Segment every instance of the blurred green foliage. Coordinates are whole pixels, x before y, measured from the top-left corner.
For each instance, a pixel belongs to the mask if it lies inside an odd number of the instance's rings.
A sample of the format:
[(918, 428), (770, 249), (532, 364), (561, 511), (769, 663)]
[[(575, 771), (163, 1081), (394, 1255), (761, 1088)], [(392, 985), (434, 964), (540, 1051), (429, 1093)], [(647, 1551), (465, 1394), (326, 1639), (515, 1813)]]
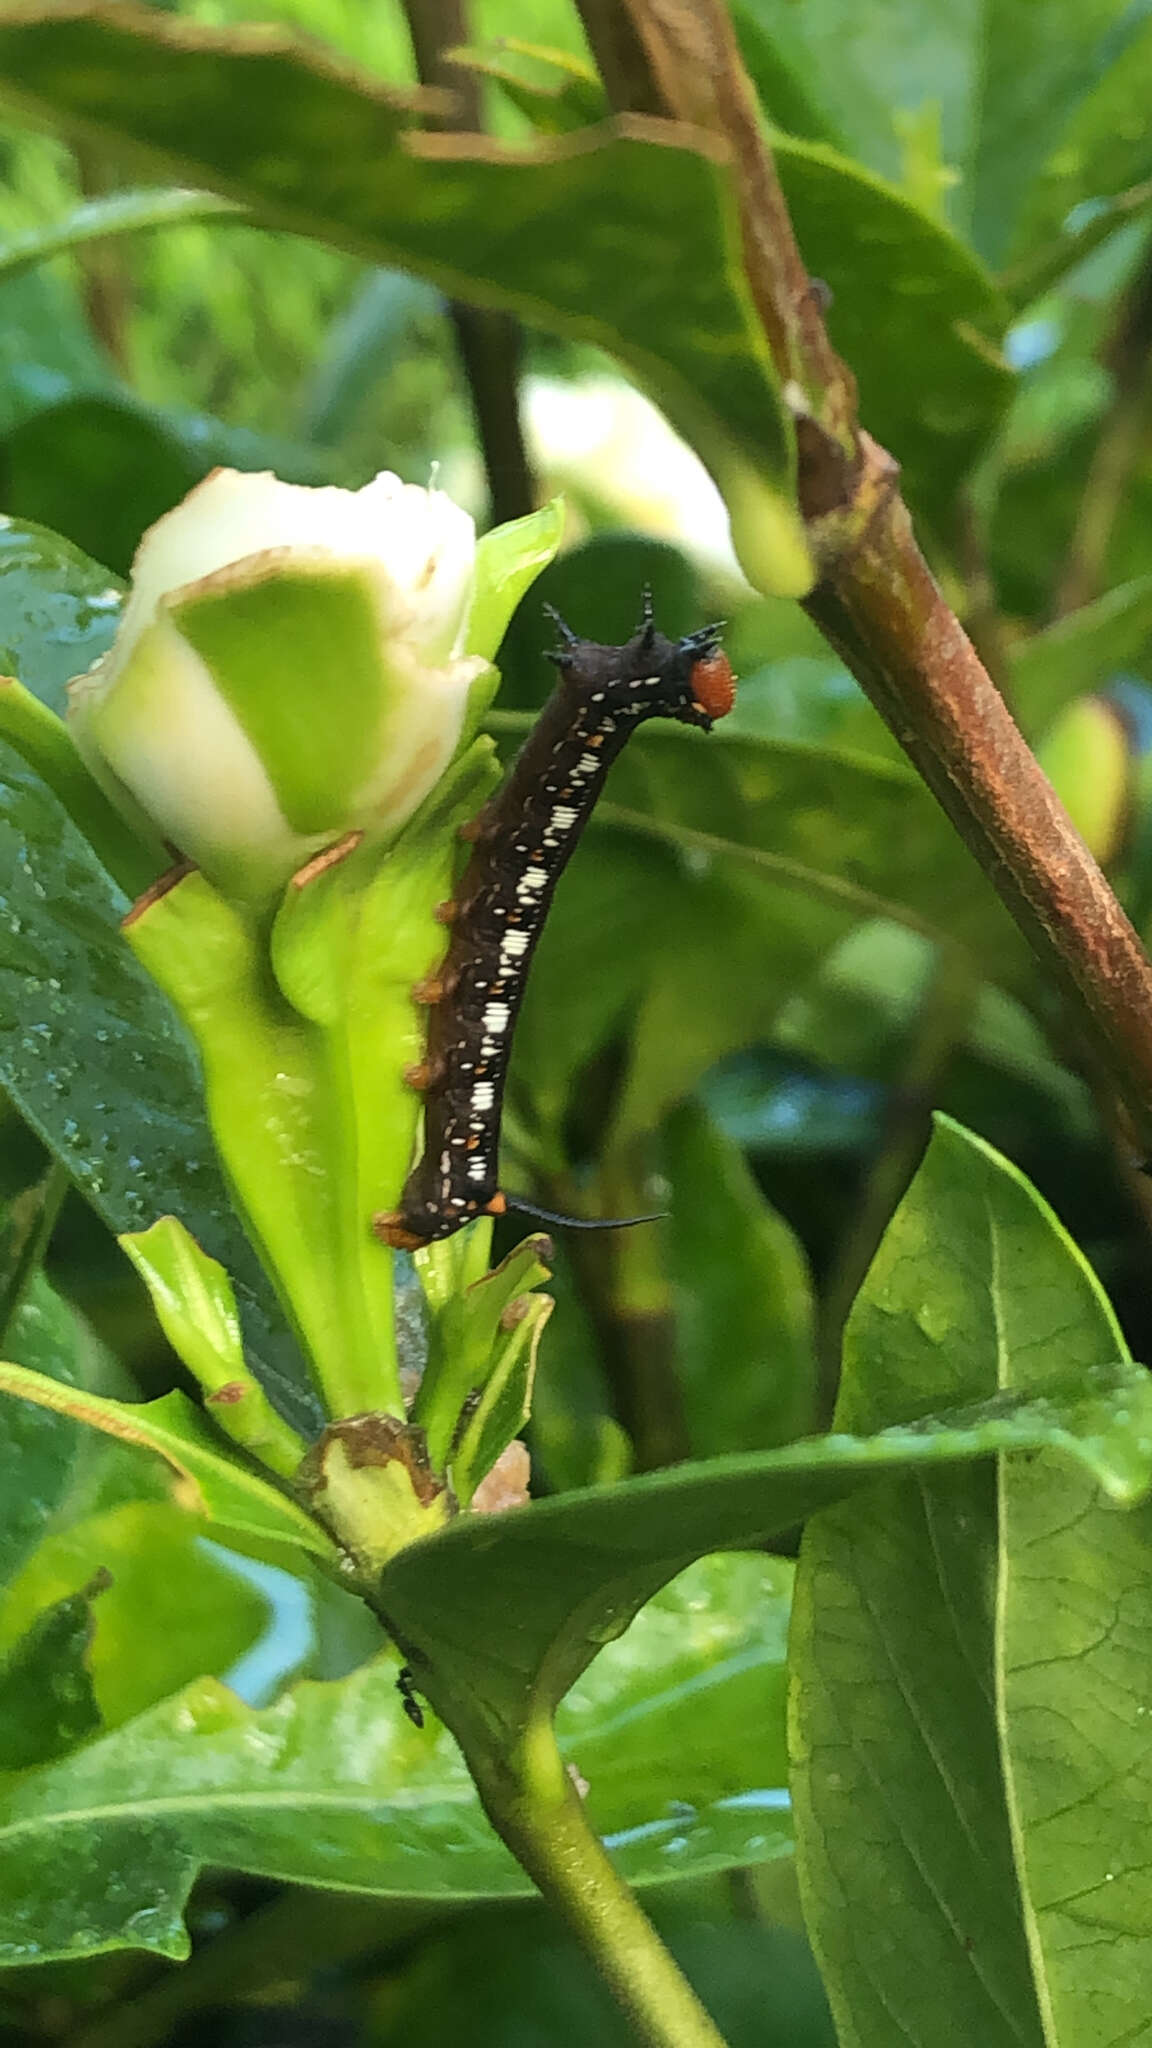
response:
[[(1136, 1357), (1151, 1357), (1146, 1191), (1060, 1005), (860, 691), (796, 605), (753, 596), (730, 557), (714, 492), (617, 378), (608, 305), (602, 351), (541, 301), (512, 361), (538, 490), (566, 489), (570, 544), (509, 630), (496, 734), (510, 746), (550, 686), (541, 598), (596, 638), (624, 637), (646, 582), (670, 634), (721, 615), (741, 686), (737, 711), (706, 752), (659, 737), (633, 745), (557, 905), (524, 1012), (503, 1143), (508, 1186), (585, 1214), (668, 1209), (664, 1227), (561, 1244), (532, 1435), (538, 1490), (568, 1491), (681, 1458), (768, 1448), (829, 1422), (843, 1326), (926, 1141), (931, 1108), (949, 1110), (1026, 1170), (1105, 1279)], [(1064, 0), (945, 16), (922, 0), (737, 0), (732, 12), (770, 124), (810, 265), (831, 284), (830, 330), (860, 375), (865, 420), (899, 451), (933, 564), (1143, 933), (1152, 925), (1152, 161), (1152, 33), (1142, 8)], [(128, 1827), (138, 1759), (120, 1727), (147, 1710), (154, 1797), (175, 1754), (268, 1755), (294, 1715), (343, 1724), (340, 1783), (303, 1790), (335, 1800), (358, 1853), (354, 1745), (387, 1722), (381, 1762), (423, 1806), (428, 1864), (391, 1905), (325, 1894), (326, 1838), (257, 1853), (235, 1818), (214, 1813), (174, 1876), (172, 1839), (131, 1834), (125, 1862), (167, 1886), (165, 1925), (141, 1923), (139, 1949), (57, 1964), (13, 1969), (0, 1999), (14, 2045), (336, 2041), (616, 2039), (588, 1969), (525, 1904), (456, 1905), (436, 1859), (469, 1865), (461, 1895), (514, 1891), (459, 1767), (400, 1723), (378, 1629), (342, 1592), (260, 1555), (206, 1550), (159, 1480), (52, 1414), (1, 1409), (0, 1782), (43, 1764), (46, 1812), (67, 1815), (95, 1733), (127, 1785), (116, 1823)], [(95, 199), (166, 175), (135, 153), (129, 78), (100, 138), (71, 147), (7, 114), (0, 147), (0, 661), (48, 701), (106, 645), (139, 534), (216, 463), (356, 485), (382, 467), (442, 483), (484, 519), (490, 478), (452, 310), (436, 278), (348, 254), (329, 213), (310, 236), (224, 215), (93, 240), (6, 275), (5, 249)], [(237, 1254), (184, 1039), (117, 944), (118, 895), (7, 750), (0, 807), (5, 876), (0, 958), (4, 1354), (100, 1392), (162, 1392), (180, 1373), (112, 1233), (167, 1205)], [(607, 1698), (583, 1697), (588, 1755), (602, 1743), (604, 1824), (633, 1834), (637, 1876), (687, 1874), (661, 1894), (660, 1920), (732, 2041), (828, 2048), (834, 2036), (801, 1924), (779, 1802), (780, 1687), (787, 1566), (742, 1558), (700, 1578), (673, 1617), (689, 1661), (677, 1668), (650, 1609)], [(170, 11), (211, 27), (275, 17), (380, 78), (410, 84), (414, 65), (397, 0), (202, 0)], [(503, 35), (589, 59), (575, 9), (560, 0), (475, 0), (467, 40), (482, 52)], [(252, 1354), (285, 1409), (310, 1420), (302, 1373), (252, 1262), (238, 1271)], [(863, 1526), (870, 1570), (887, 1583), (886, 1529), (840, 1507), (805, 1569), (836, 1612)], [(484, 123), (507, 142), (532, 139), (532, 97), (483, 79)], [(851, 1941), (825, 1929), (845, 2039), (887, 2048), (881, 2017), (847, 2020)], [(934, 1479), (939, 1515), (990, 1513), (982, 1479)], [(169, 1975), (195, 1865), (260, 1873), (200, 1879), (189, 1906), (193, 1961)], [(1103, 2048), (1070, 1999), (1047, 2048)], [(59, 1711), (38, 1727), (28, 1691), (50, 1667)], [(877, 1886), (873, 1846), (850, 1875), (861, 1911)], [(676, 321), (681, 281), (658, 277), (651, 306)], [(47, 1279), (24, 1293), (26, 1247), (45, 1253)], [(92, 1603), (83, 1591), (106, 1560), (116, 1583)], [(860, 1670), (887, 1653), (860, 1623)], [(269, 1719), (221, 1702), (222, 1678)], [(924, 1501), (906, 1481), (898, 1512), (915, 1522)], [(469, 249), (444, 245), (452, 276), (468, 275)], [(900, 1843), (883, 1840), (892, 1885), (902, 1883)], [(948, 1962), (971, 1982), (961, 1930)], [(1039, 2039), (1031, 2007), (1011, 2039)], [(928, 1700), (951, 1741), (949, 1699)], [(840, 1694), (806, 1707), (835, 1721)]]

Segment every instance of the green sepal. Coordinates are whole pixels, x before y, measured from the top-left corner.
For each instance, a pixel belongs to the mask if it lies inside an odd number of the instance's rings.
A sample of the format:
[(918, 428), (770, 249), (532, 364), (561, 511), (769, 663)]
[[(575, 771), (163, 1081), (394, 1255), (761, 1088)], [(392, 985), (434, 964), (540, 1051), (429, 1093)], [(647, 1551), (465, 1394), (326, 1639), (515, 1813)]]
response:
[(431, 1317), (438, 1317), (448, 1303), (486, 1275), (489, 1269), (493, 1223), (491, 1217), (483, 1216), (451, 1236), (420, 1248), (413, 1254), (413, 1263)]
[(216, 1441), (202, 1415), (178, 1389), (146, 1404), (132, 1404), (89, 1393), (20, 1366), (2, 1362), (0, 1366), (0, 1391), (87, 1424), (113, 1437), (160, 1455), (178, 1476), (172, 1493), (177, 1504), (223, 1533), (306, 1551), (331, 1562), (335, 1555), (332, 1544), (316, 1521), (274, 1486), (254, 1473), (222, 1444)]
[(231, 1281), (223, 1266), (207, 1255), (178, 1219), (166, 1215), (144, 1232), (120, 1235), (118, 1241), (145, 1282), (160, 1324), (173, 1348), (202, 1386), (216, 1424), (261, 1462), (286, 1479), (294, 1475), (308, 1446), (278, 1414), (245, 1363), (240, 1323)]
[[(391, 1255), (373, 1242), (355, 1171), (356, 1136), (347, 1075), (335, 1057), (331, 1034), (295, 1010), (274, 979), (263, 933), (194, 872), (134, 913), (125, 929), (136, 956), (167, 992), (192, 1032), (200, 1050), (208, 1117), (239, 1213), (312, 1364), (330, 1413), (401, 1407), (391, 1328)], [(369, 1291), (363, 1277), (375, 1267)]]
[(529, 1420), (540, 1340), (555, 1303), (550, 1296), (535, 1294), (515, 1298), (500, 1323), (500, 1340), (493, 1348), (493, 1360), (484, 1389), (453, 1454), (450, 1467), (453, 1490), (461, 1507), (469, 1505), (478, 1486)]
[(464, 652), (493, 661), (515, 610), (528, 589), (556, 555), (563, 535), (565, 512), (564, 499), (558, 496), (535, 512), (492, 529), (477, 541), (473, 598), (466, 631)]
[[(431, 1320), (428, 1357), (423, 1379), (412, 1408), (412, 1419), (426, 1430), (430, 1460), (437, 1471), (452, 1463), (453, 1483), (459, 1497), (460, 1474), (453, 1446), (468, 1398), (482, 1394), (512, 1348), (524, 1312), (518, 1305), (530, 1298), (531, 1291), (551, 1277), (543, 1255), (551, 1250), (547, 1239), (537, 1234), (523, 1241), (495, 1269), (447, 1294)], [(466, 1467), (472, 1478), (466, 1483), (468, 1494), (484, 1473), (476, 1466), (475, 1443)], [(509, 1441), (526, 1416), (523, 1409), (503, 1442)]]
[(301, 1492), (338, 1541), (352, 1568), (369, 1584), (403, 1548), (445, 1527), (455, 1506), (442, 1478), (432, 1472), (423, 1431), (392, 1416), (368, 1412), (330, 1424), (309, 1454), (299, 1478)]
[(133, 831), (86, 763), (64, 721), (13, 677), (0, 677), (0, 738), (12, 746), (50, 788), (109, 873), (131, 898), (141, 894), (163, 871), (169, 860), (163, 846), (137, 806), (132, 806), (140, 829)]
[[(372, 1216), (396, 1208), (416, 1147), (423, 1100), (404, 1076), (426, 1050), (428, 1011), (413, 1000), (413, 987), (443, 960), (448, 935), (434, 913), (451, 896), (461, 855), (457, 829), (480, 809), (499, 775), (491, 740), (483, 739), (451, 769), (387, 853), (363, 844), (330, 865), (315, 864), (289, 885), (273, 926), (270, 957), (279, 990), (302, 1020), (307, 1018), (321, 1046), (331, 1099), (338, 1108), (340, 1150), (328, 1153), (332, 1198), (345, 1204), (344, 1284), (361, 1295), (377, 1355), (394, 1355), (392, 1256), (371, 1234)], [(329, 1364), (322, 1376), (334, 1416), (384, 1408), (401, 1415), (398, 1380), (384, 1396), (370, 1361), (357, 1379), (346, 1366), (338, 1383)]]

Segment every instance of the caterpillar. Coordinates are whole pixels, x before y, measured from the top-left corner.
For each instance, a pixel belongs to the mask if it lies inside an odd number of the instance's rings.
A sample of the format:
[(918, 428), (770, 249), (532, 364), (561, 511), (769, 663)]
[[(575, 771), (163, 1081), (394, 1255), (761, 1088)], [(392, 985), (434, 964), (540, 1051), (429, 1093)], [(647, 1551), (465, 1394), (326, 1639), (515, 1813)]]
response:
[(426, 1056), (406, 1077), (425, 1097), (423, 1150), (404, 1187), (399, 1208), (373, 1218), (376, 1237), (392, 1247), (412, 1250), (449, 1236), (482, 1214), (499, 1215), (510, 1205), (498, 1186), (498, 1148), (503, 1095), (515, 1023), (531, 961), (558, 881), (591, 814), (609, 767), (639, 724), (652, 717), (666, 717), (706, 730), (733, 707), (735, 687), (731, 664), (720, 649), (721, 626), (713, 624), (674, 642), (655, 629), (649, 593), (645, 592), (641, 625), (622, 647), (581, 639), (551, 610), (561, 644), (548, 655), (560, 671), (557, 684), (499, 792), (461, 833), (473, 846), (455, 898), (437, 913), (453, 933), (445, 960), (413, 993), (430, 1011)]

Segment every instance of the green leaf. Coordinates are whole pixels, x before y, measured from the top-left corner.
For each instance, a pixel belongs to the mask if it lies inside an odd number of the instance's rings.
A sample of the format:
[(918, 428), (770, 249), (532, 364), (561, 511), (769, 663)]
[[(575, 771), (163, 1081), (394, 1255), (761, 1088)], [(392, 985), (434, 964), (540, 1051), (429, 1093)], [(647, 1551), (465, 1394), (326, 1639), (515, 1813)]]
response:
[(924, 1415), (922, 1402), (914, 1419), (869, 1436), (839, 1433), (766, 1452), (679, 1466), (619, 1485), (542, 1501), (504, 1517), (463, 1517), (437, 1535), (403, 1550), (382, 1573), (377, 1599), (385, 1624), (412, 1660), (418, 1683), (466, 1745), (514, 1744), (541, 1713), (549, 1713), (604, 1642), (621, 1632), (638, 1608), (689, 1559), (715, 1549), (762, 1543), (865, 1482), (891, 1473), (987, 1458), (1001, 1451), (1058, 1447), (1089, 1471), (1111, 1497), (1130, 1504), (1152, 1485), (1152, 1390), (1143, 1373), (1124, 1361), (1050, 1384), (1042, 1393)]
[[(1078, 2048), (1121, 2037), (1149, 2008), (1148, 1942), (1142, 1933), (1120, 1953), (1121, 1928), (1147, 1924), (1132, 1895), (1110, 1912), (1105, 1872), (1124, 1873), (1145, 1821), (1138, 1787), (1127, 1797), (1124, 1761), (1144, 1746), (1139, 1707), (1149, 1685), (1138, 1615), (1149, 1603), (1149, 1510), (1119, 1517), (1084, 1470), (1044, 1456), (1003, 1462), (1000, 1515), (993, 1469), (911, 1474), (814, 1520), (805, 1535), (793, 1638), (794, 1785), (808, 1920), (844, 2041), (884, 2048), (894, 2039)], [(1095, 1276), (1024, 1178), (980, 1141), (941, 1119), (925, 1162), (889, 1230), (848, 1322), (839, 1427), (872, 1428), (928, 1399), (1025, 1399), (1055, 1367), (1084, 1385), (1124, 1344)], [(1133, 1422), (1147, 1427), (1150, 1380), (1132, 1373)]]
[(554, 1304), (549, 1296), (528, 1296), (511, 1303), (502, 1320), (501, 1339), (494, 1366), (464, 1430), (452, 1462), (453, 1488), (461, 1502), (469, 1503), (481, 1481), (492, 1471), (507, 1448), (518, 1438), (530, 1416), (540, 1340)]
[(768, 1448), (801, 1437), (816, 1426), (812, 1287), (802, 1247), (787, 1222), (767, 1203), (739, 1150), (698, 1103), (686, 1103), (666, 1123), (661, 1134), (664, 1171), (672, 1186), (668, 1258), (675, 1292), (677, 1371), (693, 1455), (701, 1457), (738, 1449)]
[[(22, 1403), (2, 1401), (0, 1405), (0, 1587), (9, 1581), (40, 1542), (46, 1530), (66, 1512), (71, 1497), (83, 1492), (93, 1465), (94, 1438), (61, 1412), (50, 1412)], [(67, 1387), (87, 1388), (98, 1378), (100, 1364), (94, 1344), (72, 1311), (37, 1274), (30, 1282), (4, 1336), (7, 1356)]]
[(327, 335), (324, 350), (311, 375), (302, 401), (300, 430), (308, 440), (321, 445), (337, 445), (357, 418), (378, 384), (391, 374), (394, 358), (416, 324), (424, 324), (442, 307), (440, 296), (424, 282), (396, 270), (384, 269), (369, 273)]
[(203, 1675), (223, 1676), (266, 1629), (270, 1614), (268, 1600), (228, 1563), (228, 1552), (203, 1540), (204, 1525), (168, 1499), (119, 1502), (52, 1528), (7, 1591), (0, 1612), (0, 1652), (18, 1644), (25, 1630), (37, 1627), (36, 1617), (98, 1570), (104, 1577), (94, 1636), (83, 1664), (98, 1720), (113, 1729)]
[(1122, 585), (1028, 638), (1013, 656), (1010, 685), (1013, 710), (1026, 733), (1042, 732), (1061, 710), (1077, 696), (1102, 684), (1119, 670), (1133, 665), (1143, 656), (1152, 638), (1152, 576), (1142, 576)]
[[(909, 500), (938, 519), (946, 517), (957, 482), (970, 467), (1009, 403), (1014, 379), (998, 349), (1007, 319), (1007, 304), (985, 268), (965, 245), (898, 191), (825, 146), (780, 138), (774, 145), (780, 177), (806, 266), (829, 285), (833, 296), (826, 319), (834, 343), (852, 369), (859, 385), (861, 416), (872, 433), (900, 459)], [(905, 374), (910, 360), (919, 365), (915, 380)]]
[[(165, 999), (133, 958), (119, 931), (125, 901), (48, 793), (6, 749), (0, 764), (0, 1084), (113, 1231), (132, 1231), (166, 1213), (178, 1214), (201, 1244), (229, 1270), (240, 1301), (250, 1362), (289, 1415), (305, 1427), (315, 1427), (319, 1413), (307, 1388), (306, 1371), (270, 1298), (270, 1291), (231, 1211), (204, 1116), (195, 1053)], [(120, 590), (103, 569), (51, 534), (10, 526), (0, 532), (0, 660), (51, 709), (64, 710), (64, 683), (107, 651), (120, 610)]]
[[(428, 1289), (430, 1320), (427, 1362), (411, 1411), (412, 1420), (425, 1429), (432, 1468), (443, 1470), (460, 1435), (468, 1404), (474, 1406), (496, 1375), (503, 1385), (533, 1327), (538, 1338), (538, 1311), (531, 1292), (549, 1279), (550, 1242), (538, 1234), (523, 1241), (490, 1272), (482, 1269), (478, 1278), (458, 1273), (455, 1286), (440, 1287), (446, 1276), (438, 1272)], [(471, 1491), (466, 1476), (454, 1470), (454, 1491), (466, 1501)], [(503, 1443), (514, 1437), (526, 1411), (522, 1410)], [(417, 1266), (426, 1270), (429, 1253), (423, 1252)], [(471, 1478), (473, 1487), (487, 1467), (479, 1467)], [(486, 1418), (491, 1413), (491, 1402), (481, 1403)], [(505, 1446), (500, 1442), (491, 1456), (490, 1464)], [(499, 1390), (493, 1390), (492, 1400), (499, 1405)], [(530, 1381), (521, 1393), (530, 1393)]]
[[(1073, 89), (1074, 105), (1060, 145), (1038, 163), (1011, 240), (1002, 246), (1026, 280), (1039, 255), (1045, 266), (1036, 286), (1042, 286), (1070, 268), (1082, 252), (1081, 237), (1102, 214), (1105, 227), (1126, 216), (1125, 195), (1152, 176), (1152, 143), (1143, 117), (1152, 78), (1152, 30), (1141, 7), (1122, 6), (1121, 0), (1106, 0), (1106, 4), (1085, 9), (1063, 8), (1048, 61), (1061, 67)], [(1075, 37), (1095, 29), (1099, 62), (1077, 63)], [(1036, 42), (1020, 19), (1023, 56), (1018, 70), (1035, 76)], [(990, 214), (996, 205), (996, 194), (991, 178), (985, 197)], [(1113, 214), (1108, 202), (1121, 201)]]
[[(132, 1946), (179, 1958), (189, 1950), (181, 1912), (197, 1870), (205, 1864), (387, 1897), (452, 1903), (471, 1898), (525, 1896), (528, 1882), (488, 1827), (455, 1746), (431, 1724), (418, 1733), (403, 1715), (392, 1659), (380, 1658), (336, 1684), (301, 1683), (270, 1708), (252, 1713), (221, 1685), (204, 1680), (60, 1764), (29, 1775), (0, 1793), (0, 1962), (17, 1965)], [(783, 1789), (783, 1663), (790, 1567), (773, 1559), (732, 1557), (697, 1567), (651, 1605), (622, 1642), (611, 1645), (565, 1709), (564, 1748), (589, 1783), (588, 1805), (627, 1876), (638, 1884), (789, 1855), (790, 1823)]]
[(26, 1632), (0, 1660), (0, 1771), (14, 1771), (47, 1762), (70, 1750), (100, 1727), (101, 1719), (87, 1662), (93, 1631), (92, 1600), (108, 1588), (107, 1574), (100, 1572), (85, 1587), (42, 1611)]
[(94, 242), (162, 229), (183, 223), (242, 217), (238, 208), (214, 195), (179, 189), (119, 191), (108, 196), (85, 201), (63, 217), (0, 242), (0, 282), (50, 258), (78, 250)]
[(0, 1364), (0, 1392), (85, 1422), (122, 1441), (160, 1454), (178, 1475), (180, 1503), (224, 1532), (303, 1550), (331, 1561), (334, 1548), (317, 1524), (283, 1494), (227, 1454), (186, 1396), (177, 1390), (146, 1404), (123, 1403), (70, 1387), (16, 1364)]
[(491, 529), (477, 541), (474, 596), (469, 615), (465, 652), (494, 661), (511, 619), (527, 590), (555, 556), (563, 535), (565, 516), (563, 500), (557, 497), (533, 513)]
[(265, 436), (209, 418), (147, 405), (124, 389), (52, 392), (53, 403), (28, 404), (3, 439), (5, 501), (22, 516), (62, 533), (114, 571), (126, 575), (143, 532), (219, 464), (248, 470), (272, 467), (288, 481), (326, 483), (331, 473), (331, 459), (284, 439)]
[(279, 1416), (246, 1366), (234, 1291), (224, 1268), (206, 1255), (177, 1218), (161, 1218), (146, 1232), (125, 1234), (118, 1240), (147, 1285), (159, 1322), (174, 1349), (199, 1382), (219, 1426), (271, 1470), (288, 1479), (297, 1471), (307, 1445)]
[[(791, 438), (762, 340), (731, 268), (734, 228), (724, 172), (667, 124), (622, 125), (559, 140), (531, 159), (471, 140), (407, 135), (411, 102), (287, 43), (272, 51), (181, 25), (179, 37), (156, 15), (69, 8), (66, 16), (7, 23), (0, 38), (0, 67), (19, 106), (134, 145), (185, 176), (252, 204), (265, 220), (422, 273), (456, 296), (480, 298), (609, 348), (690, 415), (709, 409), (735, 439), (758, 453), (770, 476), (785, 489), (791, 468)], [(245, 122), (221, 124), (210, 111), (223, 102), (247, 107)], [(694, 252), (690, 267), (680, 260), (686, 239)], [(620, 256), (641, 247), (642, 264)]]
[[(873, 170), (892, 178), (908, 177), (908, 126), (928, 113), (938, 119), (942, 162), (958, 175), (948, 211), (989, 261), (999, 261), (1011, 243), (1053, 234), (1076, 201), (1133, 182), (1132, 163), (1147, 160), (1147, 139), (1138, 122), (1147, 94), (1149, 40), (1142, 9), (1118, 0), (1044, 0), (1040, 7), (1015, 0), (992, 0), (978, 11), (943, 14), (922, 0), (874, 0), (864, 13), (848, 0), (818, 0), (802, 8), (779, 9), (768, 0), (742, 0), (782, 65), (803, 84), (808, 105), (840, 144)], [(787, 111), (776, 117), (791, 127)]]
[[(44, 115), (143, 146), (157, 164), (238, 197), (268, 220), (426, 275), (452, 295), (497, 304), (606, 348), (634, 371), (709, 456), (707, 414), (740, 446), (754, 450), (779, 488), (790, 474), (789, 438), (757, 331), (736, 276), (724, 176), (673, 129), (635, 123), (583, 131), (535, 154), (504, 152), (470, 138), (412, 138), (371, 80), (335, 80), (305, 53), (244, 54), (186, 29), (181, 48), (155, 18), (69, 9), (67, 19), (13, 21), (0, 37), (0, 63), (16, 100)], [(939, 498), (965, 468), (1000, 414), (1010, 381), (994, 350), (1005, 314), (987, 275), (959, 242), (897, 192), (825, 146), (779, 138), (779, 168), (809, 268), (826, 279), (834, 292), (833, 331), (858, 376), (871, 425), (893, 443), (920, 491)], [(223, 128), (202, 111), (220, 93), (251, 108), (251, 120)], [(908, 343), (922, 369), (913, 386), (898, 373)]]

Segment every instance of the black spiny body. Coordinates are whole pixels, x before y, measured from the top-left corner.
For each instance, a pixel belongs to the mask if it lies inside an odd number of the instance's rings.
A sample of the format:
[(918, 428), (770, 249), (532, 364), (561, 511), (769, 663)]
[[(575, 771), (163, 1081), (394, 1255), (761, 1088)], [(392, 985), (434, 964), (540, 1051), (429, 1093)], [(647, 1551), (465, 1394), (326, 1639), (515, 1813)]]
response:
[(718, 651), (720, 628), (711, 626), (675, 642), (655, 630), (646, 604), (643, 625), (623, 647), (613, 647), (578, 638), (556, 619), (563, 643), (551, 656), (560, 671), (557, 686), (500, 790), (466, 833), (475, 843), (452, 910), (452, 938), (444, 965), (420, 993), (431, 1005), (427, 1060), (412, 1078), (426, 1093), (424, 1149), (404, 1188), (400, 1210), (374, 1219), (382, 1241), (409, 1249), (448, 1236), (483, 1213), (500, 1214), (506, 1205), (498, 1187), (498, 1150), (502, 1100), (515, 1022), (532, 958), (555, 888), (591, 813), (610, 766), (640, 722), (658, 716), (707, 729), (732, 706), (733, 686), (730, 664)]

